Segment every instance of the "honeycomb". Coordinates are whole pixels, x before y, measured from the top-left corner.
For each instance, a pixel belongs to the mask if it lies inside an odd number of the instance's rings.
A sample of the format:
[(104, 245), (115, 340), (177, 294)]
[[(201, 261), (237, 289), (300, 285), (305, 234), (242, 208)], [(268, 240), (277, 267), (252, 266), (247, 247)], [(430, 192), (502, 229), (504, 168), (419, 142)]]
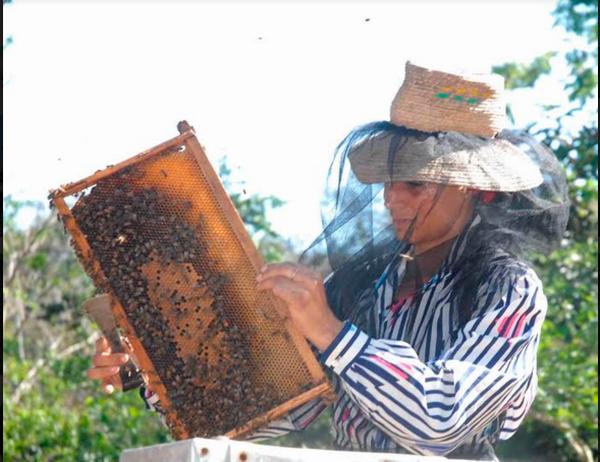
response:
[[(290, 324), (280, 300), (268, 293), (256, 291), (256, 275), (263, 262), (246, 231), (240, 218), (191, 128), (176, 138), (78, 182), (63, 186), (51, 194), (51, 201), (72, 238), (72, 244), (83, 266), (101, 291), (110, 292), (115, 301), (113, 309), (121, 330), (130, 342), (152, 387), (159, 395), (168, 426), (176, 439), (222, 435), (241, 436), (309, 399), (332, 393), (324, 374), (305, 339)], [(69, 209), (65, 197), (76, 197), (76, 203)]]

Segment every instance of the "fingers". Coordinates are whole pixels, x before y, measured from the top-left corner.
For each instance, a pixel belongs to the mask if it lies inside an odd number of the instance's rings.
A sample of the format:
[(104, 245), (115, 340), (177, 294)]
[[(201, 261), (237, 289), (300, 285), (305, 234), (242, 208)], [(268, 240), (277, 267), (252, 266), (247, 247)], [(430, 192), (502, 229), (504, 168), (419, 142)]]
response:
[(120, 377), (119, 375), (120, 367), (129, 361), (129, 355), (125, 353), (110, 354), (110, 349), (105, 339), (101, 338), (96, 343), (97, 354), (92, 359), (93, 367), (87, 370), (87, 376), (93, 380), (100, 380), (102, 383), (102, 389), (107, 393), (111, 393), (120, 386)]
[(102, 380), (107, 379), (118, 374), (121, 366), (111, 366), (109, 367), (96, 367), (88, 369), (87, 375), (90, 379), (97, 380)]
[(305, 284), (314, 285), (322, 282), (321, 275), (302, 265), (290, 263), (279, 263), (277, 264), (269, 264), (264, 266), (257, 277), (258, 282), (271, 278), (280, 277), (284, 277), (293, 281)]
[(310, 295), (310, 291), (296, 281), (293, 281), (288, 278), (281, 276), (271, 276), (270, 278), (264, 279), (258, 283), (257, 288), (259, 290), (272, 290), (273, 294), (288, 302), (306, 302)]
[(117, 377), (119, 376), (114, 375), (110, 377), (102, 380), (102, 388), (104, 392), (108, 394), (112, 394), (116, 389), (120, 388), (120, 378)]
[(127, 353), (134, 364), (139, 365), (138, 359), (128, 338), (126, 337), (122, 337), (122, 345), (123, 347), (125, 352)]
[(125, 353), (117, 353), (115, 354), (105, 354), (95, 355), (92, 359), (92, 364), (96, 367), (110, 367), (114, 366), (118, 367), (125, 364), (129, 359), (129, 355)]
[(133, 352), (133, 349), (130, 343), (128, 338), (124, 337), (121, 338), (122, 342), (122, 346), (126, 353), (130, 354), (130, 356)]
[(291, 263), (267, 264), (261, 269), (261, 273), (257, 277), (257, 290), (261, 291), (270, 289), (274, 294), (288, 303), (293, 303), (305, 305), (311, 300), (316, 301), (323, 297), (323, 284), (321, 275), (304, 266)]
[(96, 340), (95, 344), (96, 354), (110, 353), (111, 349), (106, 338), (104, 337), (100, 337), (100, 338)]

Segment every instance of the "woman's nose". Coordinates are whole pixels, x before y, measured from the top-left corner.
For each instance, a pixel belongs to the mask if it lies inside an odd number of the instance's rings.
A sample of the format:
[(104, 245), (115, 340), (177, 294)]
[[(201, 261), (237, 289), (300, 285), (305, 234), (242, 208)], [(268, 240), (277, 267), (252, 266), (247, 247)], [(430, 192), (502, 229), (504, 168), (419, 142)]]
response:
[(402, 200), (403, 190), (402, 186), (397, 183), (385, 183), (384, 188), (384, 203), (385, 207), (389, 209), (392, 204)]

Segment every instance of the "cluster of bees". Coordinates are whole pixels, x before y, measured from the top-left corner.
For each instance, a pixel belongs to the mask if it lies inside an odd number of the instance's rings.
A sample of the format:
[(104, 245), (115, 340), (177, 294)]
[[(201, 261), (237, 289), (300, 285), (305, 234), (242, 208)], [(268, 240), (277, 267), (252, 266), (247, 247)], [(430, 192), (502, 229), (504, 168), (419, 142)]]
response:
[[(98, 181), (89, 194), (81, 197), (72, 209), (73, 216), (86, 238), (105, 276), (106, 284), (121, 303), (129, 321), (166, 389), (170, 405), (189, 436), (208, 437), (223, 434), (268, 411), (281, 402), (275, 390), (252, 382), (253, 362), (246, 335), (232, 320), (227, 311), (227, 276), (218, 273), (207, 257), (197, 237), (198, 229), (184, 221), (180, 212), (190, 207), (187, 202), (176, 203), (155, 188), (134, 186), (135, 182), (128, 182), (128, 175), (136, 173), (130, 171)], [(173, 434), (178, 434), (177, 425), (166, 418)]]

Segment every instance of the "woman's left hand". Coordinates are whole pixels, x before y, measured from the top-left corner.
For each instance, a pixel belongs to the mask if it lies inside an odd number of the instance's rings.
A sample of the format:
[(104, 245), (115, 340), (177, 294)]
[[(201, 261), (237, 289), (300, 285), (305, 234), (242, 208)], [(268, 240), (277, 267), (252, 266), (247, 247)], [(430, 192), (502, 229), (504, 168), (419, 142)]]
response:
[(343, 323), (336, 318), (328, 305), (323, 284), (323, 280), (320, 274), (306, 267), (292, 263), (266, 264), (257, 277), (257, 290), (272, 290), (274, 294), (285, 302), (289, 311), (289, 315), (294, 325), (314, 346), (323, 351), (330, 345), (342, 328)]

